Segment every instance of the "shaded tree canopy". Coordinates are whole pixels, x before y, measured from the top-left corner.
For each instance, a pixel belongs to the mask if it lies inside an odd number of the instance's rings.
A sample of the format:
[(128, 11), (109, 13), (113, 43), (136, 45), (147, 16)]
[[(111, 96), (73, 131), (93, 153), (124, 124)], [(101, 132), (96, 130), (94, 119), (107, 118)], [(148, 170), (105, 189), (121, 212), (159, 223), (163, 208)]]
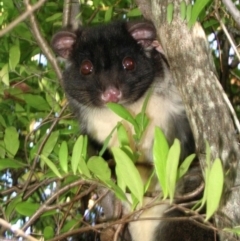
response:
[[(240, 36), (239, 1), (225, 0), (221, 1), (194, 1), (194, 5), (202, 2), (202, 11), (195, 13), (192, 6), (192, 19), (196, 14), (198, 23), (189, 28), (187, 19), (182, 20), (180, 6), (182, 1), (174, 0), (172, 19), (168, 21), (168, 7), (172, 0), (155, 1), (139, 0), (135, 2), (128, 0), (116, 1), (63, 1), (43, 0), (35, 1), (1, 0), (0, 5), (0, 41), (1, 45), (0, 54), (0, 199), (0, 235), (11, 239), (14, 235), (9, 226), (13, 225), (31, 235), (28, 239), (41, 238), (59, 240), (85, 233), (91, 230), (101, 230), (106, 227), (104, 220), (93, 227), (85, 222), (84, 215), (90, 200), (94, 199), (93, 193), (100, 180), (96, 179), (82, 178), (80, 169), (73, 170), (74, 145), (77, 140), (85, 146), (86, 139), (79, 140), (79, 129), (78, 124), (68, 108), (66, 99), (61, 87), (61, 69), (65, 67), (63, 62), (57, 60), (50, 47), (51, 38), (61, 27), (70, 24), (74, 26), (80, 24), (90, 26), (119, 19), (127, 20), (145, 17), (153, 22), (158, 32), (158, 36), (178, 87), (182, 95), (197, 145), (197, 153), (203, 167), (205, 160), (205, 140), (210, 143), (213, 158), (221, 157), (226, 174), (224, 196), (221, 207), (216, 216), (217, 228), (220, 234), (223, 228), (239, 225), (240, 219), (236, 211), (239, 206), (239, 189), (240, 173), (238, 165), (238, 147), (237, 140), (239, 133), (238, 119), (240, 114), (240, 79), (239, 62), (240, 58), (238, 45)], [(131, 220), (131, 216), (118, 219), (118, 214), (111, 214), (116, 218), (108, 226), (107, 232), (102, 232), (102, 238), (117, 236), (118, 232), (112, 227)], [(224, 231), (222, 240), (237, 240)], [(108, 192), (103, 188), (99, 200)], [(18, 230), (15, 234), (25, 237), (26, 235)], [(192, 1), (186, 1), (186, 5), (190, 5)], [(118, 206), (117, 200), (113, 205)]]

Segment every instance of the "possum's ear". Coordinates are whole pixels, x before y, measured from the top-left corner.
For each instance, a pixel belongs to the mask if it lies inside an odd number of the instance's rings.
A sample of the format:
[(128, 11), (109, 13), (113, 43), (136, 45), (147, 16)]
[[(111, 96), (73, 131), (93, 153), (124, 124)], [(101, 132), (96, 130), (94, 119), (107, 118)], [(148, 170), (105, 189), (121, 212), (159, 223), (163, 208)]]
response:
[(153, 49), (154, 48), (159, 52), (162, 54), (164, 54), (161, 46), (156, 37), (156, 30), (154, 26), (151, 22), (135, 22), (131, 23), (127, 23), (127, 29), (134, 39), (140, 44), (141, 44), (145, 51), (149, 51)]
[(53, 36), (51, 43), (53, 49), (56, 54), (65, 59), (69, 59), (70, 56), (72, 52), (74, 43), (76, 42), (76, 37), (75, 33), (68, 31), (60, 31)]

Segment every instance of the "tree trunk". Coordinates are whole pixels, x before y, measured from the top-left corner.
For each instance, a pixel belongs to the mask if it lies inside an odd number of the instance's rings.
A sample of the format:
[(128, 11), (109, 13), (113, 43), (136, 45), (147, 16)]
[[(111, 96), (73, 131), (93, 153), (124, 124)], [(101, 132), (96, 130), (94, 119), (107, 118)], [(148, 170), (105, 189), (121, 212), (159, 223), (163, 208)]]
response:
[[(151, 3), (147, 0), (137, 0), (137, 4), (146, 18), (152, 20), (157, 30), (159, 39), (170, 65), (171, 71), (182, 96), (190, 122), (196, 143), (196, 149), (202, 167), (205, 166), (205, 143), (206, 139), (210, 143), (212, 158), (213, 160), (218, 157), (222, 160), (225, 172), (225, 183), (224, 198), (221, 209), (215, 216), (216, 223), (219, 229), (236, 225), (240, 218), (240, 213), (235, 211), (240, 208), (240, 188), (233, 190), (233, 186), (240, 183), (240, 168), (238, 164), (239, 154), (234, 126), (229, 108), (226, 102), (226, 96), (218, 80), (212, 57), (210, 53), (208, 42), (201, 26), (197, 23), (189, 30), (186, 21), (183, 21), (180, 16), (180, 2), (183, 0), (152, 0)], [(170, 2), (174, 2), (174, 13), (172, 22), (168, 25), (167, 18), (167, 7)], [(234, 239), (221, 232), (221, 240), (232, 240)], [(192, 1), (186, 1), (188, 5)]]

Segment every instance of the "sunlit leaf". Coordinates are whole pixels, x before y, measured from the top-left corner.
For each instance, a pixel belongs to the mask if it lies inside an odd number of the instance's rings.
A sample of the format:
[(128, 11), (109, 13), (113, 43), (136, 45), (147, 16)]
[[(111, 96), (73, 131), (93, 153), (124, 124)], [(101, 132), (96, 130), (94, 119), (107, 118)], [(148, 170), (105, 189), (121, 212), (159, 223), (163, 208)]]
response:
[(109, 180), (111, 177), (111, 171), (109, 167), (108, 168), (108, 163), (101, 157), (97, 156), (93, 156), (88, 160), (87, 165), (87, 166), (91, 172), (95, 175), (101, 180)]
[(113, 12), (113, 7), (109, 7), (105, 13), (105, 22), (109, 22), (111, 20)]
[(186, 6), (186, 2), (183, 0), (182, 0), (180, 4), (180, 15), (182, 20), (185, 20), (186, 16), (186, 11), (187, 7)]
[(189, 22), (189, 27), (193, 26), (195, 22), (196, 22), (198, 17), (201, 12), (207, 5), (211, 0), (196, 0), (192, 8), (191, 14), (191, 18)]
[(237, 226), (233, 228), (225, 228), (222, 230), (228, 232), (238, 235), (240, 235), (240, 227), (238, 226)]
[(9, 86), (9, 69), (8, 64), (5, 64), (2, 68), (0, 72), (0, 81), (2, 82), (7, 86)]
[(62, 178), (62, 177), (56, 166), (50, 159), (43, 155), (41, 155), (41, 160), (43, 160), (46, 164), (53, 172), (54, 174), (60, 178)]
[(124, 181), (126, 185), (141, 204), (142, 202), (143, 195), (144, 191), (144, 188), (142, 180), (139, 173), (136, 168), (132, 161), (126, 153), (119, 148), (114, 147), (112, 150), (113, 155), (116, 162), (117, 167), (119, 170), (119, 174), (123, 177), (121, 177)]
[(178, 170), (178, 175), (177, 179), (179, 179), (184, 175), (185, 175), (189, 168), (192, 162), (196, 156), (195, 154), (192, 154), (187, 157), (185, 159), (181, 164)]
[(10, 157), (14, 157), (16, 154), (19, 148), (20, 143), (19, 140), (19, 135), (15, 127), (11, 126), (12, 127), (8, 127), (5, 129), (4, 142), (6, 150), (8, 153)]
[(71, 161), (72, 170), (75, 175), (78, 169), (80, 173), (88, 177), (91, 177), (91, 175), (88, 169), (85, 158), (86, 154), (87, 142), (87, 137), (82, 135), (78, 137), (78, 138), (74, 145), (73, 150)]
[(173, 17), (174, 7), (173, 3), (169, 3), (167, 7), (167, 21), (169, 25), (172, 21)]
[(1, 159), (5, 158), (6, 152), (6, 150), (5, 145), (3, 140), (0, 140), (0, 158), (3, 158)]
[(115, 168), (115, 172), (117, 177), (117, 184), (120, 189), (124, 192), (126, 192), (127, 185), (126, 184), (124, 177), (121, 172), (122, 172), (121, 167), (120, 169), (117, 165)]
[(210, 171), (209, 176), (207, 191), (206, 211), (206, 220), (208, 220), (214, 213), (218, 208), (220, 203), (223, 187), (224, 181), (224, 177), (222, 164), (220, 159), (216, 159), (213, 163)]
[(205, 186), (203, 196), (201, 201), (202, 201), (200, 208), (202, 208), (205, 204), (207, 200), (208, 187), (210, 170), (210, 166), (211, 152), (210, 147), (208, 142), (206, 140), (206, 165), (204, 170), (204, 174)]
[(123, 124), (119, 123), (118, 123), (109, 134), (105, 140), (103, 144), (103, 146), (99, 153), (99, 156), (102, 156), (107, 149), (110, 141), (114, 132), (118, 127), (118, 126)]
[(187, 5), (187, 11), (186, 18), (187, 22), (189, 22), (191, 18), (192, 12), (192, 4), (191, 3)]
[(55, 131), (51, 133), (46, 142), (41, 153), (45, 156), (48, 157), (53, 150), (58, 140), (59, 135), (59, 131)]
[(137, 8), (135, 8), (131, 10), (127, 13), (128, 18), (129, 17), (137, 17), (142, 15), (141, 11)]
[(125, 120), (129, 122), (134, 126), (135, 130), (138, 130), (139, 129), (137, 124), (135, 120), (129, 111), (121, 105), (119, 104), (110, 102), (110, 103), (107, 104), (108, 108), (110, 109), (119, 116)]
[(166, 173), (166, 177), (169, 194), (170, 201), (172, 202), (174, 197), (176, 182), (177, 178), (177, 174), (178, 166), (180, 158), (180, 141), (177, 139), (175, 139), (173, 145), (170, 147), (167, 159)]
[(155, 170), (153, 170), (152, 173), (148, 179), (145, 185), (144, 189), (144, 193), (147, 192), (149, 187), (150, 187), (152, 179), (155, 175)]
[(117, 185), (110, 179), (109, 180), (105, 180), (104, 183), (110, 188), (114, 191), (114, 193), (118, 199), (123, 200), (121, 201), (125, 201), (127, 200), (125, 192), (123, 192), (121, 188)]
[(117, 131), (118, 139), (120, 143), (121, 146), (125, 146), (125, 145), (129, 146), (130, 143), (129, 140), (128, 134), (125, 128), (121, 123), (119, 126), (118, 124)]
[(10, 48), (9, 55), (9, 65), (11, 70), (14, 70), (18, 63), (19, 63), (20, 57), (20, 49), (18, 45), (14, 45)]
[(164, 198), (166, 198), (168, 195), (166, 179), (166, 171), (167, 161), (167, 157), (169, 150), (168, 142), (167, 141), (163, 133), (160, 129), (161, 128), (156, 127), (155, 129), (154, 136), (153, 154), (153, 158), (155, 170), (157, 176), (161, 186), (163, 193)]
[(61, 144), (59, 151), (59, 159), (60, 165), (63, 171), (66, 173), (68, 172), (68, 148), (66, 140), (65, 142), (64, 140)]

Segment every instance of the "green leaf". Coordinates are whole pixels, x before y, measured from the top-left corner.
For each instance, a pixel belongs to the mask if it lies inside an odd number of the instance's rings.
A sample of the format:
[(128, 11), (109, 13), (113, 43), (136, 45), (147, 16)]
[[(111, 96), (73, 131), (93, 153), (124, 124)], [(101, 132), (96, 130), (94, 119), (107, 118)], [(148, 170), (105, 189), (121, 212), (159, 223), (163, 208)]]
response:
[(188, 4), (187, 7), (187, 13), (186, 18), (187, 22), (189, 22), (191, 18), (192, 10), (192, 4)]
[(5, 214), (7, 218), (7, 220), (11, 220), (11, 216), (13, 213), (13, 212), (15, 213), (16, 206), (18, 203), (22, 203), (22, 195), (24, 194), (18, 194), (16, 197), (12, 198), (11, 199), (7, 206), (6, 211), (5, 209)]
[(20, 143), (19, 140), (19, 135), (15, 127), (11, 126), (12, 127), (8, 127), (5, 129), (4, 142), (6, 150), (8, 153), (10, 157), (14, 157), (16, 154), (19, 148)]
[[(64, 233), (74, 229), (75, 228), (79, 226), (79, 222), (78, 220), (70, 219), (72, 220), (67, 220), (62, 229), (61, 228), (61, 233)], [(80, 216), (79, 219), (80, 221)]]
[(189, 27), (192, 27), (195, 23), (196, 22), (199, 15), (203, 9), (211, 0), (196, 0), (196, 1), (193, 6), (191, 13), (191, 18), (188, 24), (189, 24)]
[(218, 208), (221, 200), (222, 190), (223, 192), (224, 178), (223, 169), (221, 161), (218, 157), (213, 163), (209, 175), (207, 191), (206, 211), (206, 219), (204, 220), (208, 220), (214, 213)]
[(52, 227), (51, 226), (48, 226), (44, 227), (43, 235), (45, 240), (46, 240), (50, 239), (54, 237), (55, 233)]
[(58, 140), (59, 136), (59, 131), (55, 131), (53, 132), (52, 132), (48, 138), (46, 143), (45, 144), (41, 153), (43, 155), (47, 157), (50, 155), (54, 148)]
[(186, 7), (187, 9), (185, 0), (181, 0), (183, 1), (180, 3), (180, 15), (182, 20), (185, 20), (186, 16)]
[(206, 161), (204, 173), (205, 186), (203, 196), (201, 200), (201, 204), (199, 208), (200, 209), (204, 206), (207, 200), (208, 187), (209, 185), (208, 186), (209, 180), (210, 166), (211, 152), (210, 147), (208, 142), (206, 140)]
[(141, 10), (140, 12), (139, 8), (135, 8), (131, 10), (127, 13), (128, 18), (129, 17), (137, 17), (142, 15)]
[(52, 22), (58, 19), (60, 19), (58, 20), (62, 19), (62, 13), (58, 13), (60, 12), (56, 13), (45, 19), (46, 22)]
[(117, 184), (120, 189), (125, 193), (126, 191), (127, 186), (125, 181), (124, 177), (121, 172), (122, 170), (116, 166), (115, 169), (117, 180)]
[(114, 147), (110, 150), (112, 150), (113, 155), (116, 162), (116, 167), (118, 168), (118, 172), (124, 182), (131, 192), (137, 199), (141, 204), (142, 202), (144, 192), (144, 188), (142, 180), (138, 171), (133, 163), (133, 162), (126, 153), (119, 148)]
[(204, 21), (203, 24), (204, 31), (205, 30), (208, 28), (214, 28), (214, 24), (216, 26), (219, 24), (218, 20), (214, 19), (209, 19), (208, 21)]
[(10, 48), (9, 53), (9, 65), (11, 70), (14, 70), (15, 68), (19, 62), (20, 58), (20, 49), (18, 45), (14, 45)]
[(117, 128), (117, 133), (119, 142), (121, 146), (126, 146), (124, 145), (128, 146), (130, 145), (129, 138), (126, 130), (124, 126), (122, 126), (124, 125), (120, 123)]
[(110, 141), (114, 132), (118, 127), (119, 125), (123, 125), (119, 122), (113, 129), (109, 135), (108, 135), (103, 144), (103, 146), (99, 153), (99, 156), (102, 156), (107, 149)]
[(161, 129), (157, 127), (155, 127), (154, 137), (153, 152), (153, 158), (155, 170), (157, 176), (161, 186), (163, 193), (164, 198), (166, 198), (168, 196), (168, 192), (166, 180), (166, 173), (167, 161), (167, 157), (169, 150), (168, 142), (167, 141)]
[(50, 109), (50, 107), (44, 98), (38, 95), (29, 94), (25, 94), (23, 95), (24, 99), (28, 105), (38, 110), (43, 111), (49, 111)]
[(4, 127), (6, 128), (7, 126), (6, 122), (2, 115), (0, 115), (0, 124)]
[(54, 174), (60, 178), (62, 178), (62, 177), (55, 164), (49, 159), (45, 156), (44, 155), (40, 155), (42, 161), (44, 161), (48, 167), (52, 170)]
[(125, 192), (117, 185), (110, 179), (109, 180), (105, 180), (104, 182), (110, 189), (114, 191), (114, 195), (115, 194), (117, 198), (123, 201), (127, 201), (127, 198)]
[(78, 169), (80, 173), (88, 177), (91, 177), (91, 175), (89, 171), (86, 163), (86, 159), (87, 143), (87, 137), (82, 135), (80, 135), (74, 145), (73, 150), (71, 161), (72, 169), (72, 170), (75, 175)]
[(66, 140), (65, 142), (64, 140), (61, 144), (59, 151), (59, 158), (60, 166), (65, 173), (68, 173), (68, 148)]
[(24, 163), (11, 159), (8, 158), (4, 159), (0, 159), (0, 170), (8, 169), (9, 168), (16, 169), (25, 167), (26, 165)]
[(105, 180), (109, 180), (111, 177), (111, 171), (109, 167), (108, 168), (108, 164), (102, 157), (98, 156), (93, 156), (88, 160), (87, 165), (87, 166), (92, 173), (97, 176), (100, 180), (104, 181)]
[(17, 203), (16, 208), (16, 210), (17, 212), (25, 217), (29, 217), (31, 216), (39, 209), (40, 205), (41, 204), (36, 203), (32, 203), (27, 201), (23, 201), (19, 203)]
[(167, 7), (167, 20), (168, 24), (171, 24), (173, 17), (174, 6), (173, 3), (169, 3)]
[(174, 197), (175, 189), (177, 178), (177, 172), (179, 163), (180, 155), (180, 141), (177, 139), (175, 139), (173, 145), (170, 147), (167, 159), (166, 174), (167, 183), (169, 194), (170, 202), (172, 202)]
[(105, 13), (105, 22), (109, 22), (111, 20), (113, 12), (113, 7), (109, 7)]
[(0, 140), (0, 159), (5, 158), (6, 152), (6, 150), (5, 145), (3, 140)]
[(139, 136), (136, 136), (139, 138), (136, 140), (140, 140), (149, 122), (149, 119), (145, 113), (138, 113), (140, 114), (136, 115), (135, 119), (139, 127), (139, 133), (135, 133)]
[(177, 179), (179, 180), (182, 176), (184, 176), (186, 172), (187, 172), (192, 162), (196, 156), (195, 154), (192, 154), (187, 157), (185, 159), (181, 164), (178, 170), (178, 175)]
[(240, 235), (240, 227), (238, 226), (237, 226), (233, 228), (225, 228), (222, 230), (228, 232), (238, 235)]
[(155, 170), (153, 170), (152, 173), (148, 179), (145, 185), (144, 189), (144, 193), (146, 193), (148, 190), (151, 184), (152, 179), (155, 175)]
[(8, 64), (5, 64), (2, 68), (0, 72), (0, 81), (2, 82), (7, 86), (9, 86), (9, 69)]
[(110, 109), (119, 116), (133, 125), (135, 130), (137, 132), (136, 130), (139, 130), (139, 128), (135, 120), (129, 111), (121, 105), (120, 104), (109, 102), (111, 103), (107, 103), (107, 107)]

